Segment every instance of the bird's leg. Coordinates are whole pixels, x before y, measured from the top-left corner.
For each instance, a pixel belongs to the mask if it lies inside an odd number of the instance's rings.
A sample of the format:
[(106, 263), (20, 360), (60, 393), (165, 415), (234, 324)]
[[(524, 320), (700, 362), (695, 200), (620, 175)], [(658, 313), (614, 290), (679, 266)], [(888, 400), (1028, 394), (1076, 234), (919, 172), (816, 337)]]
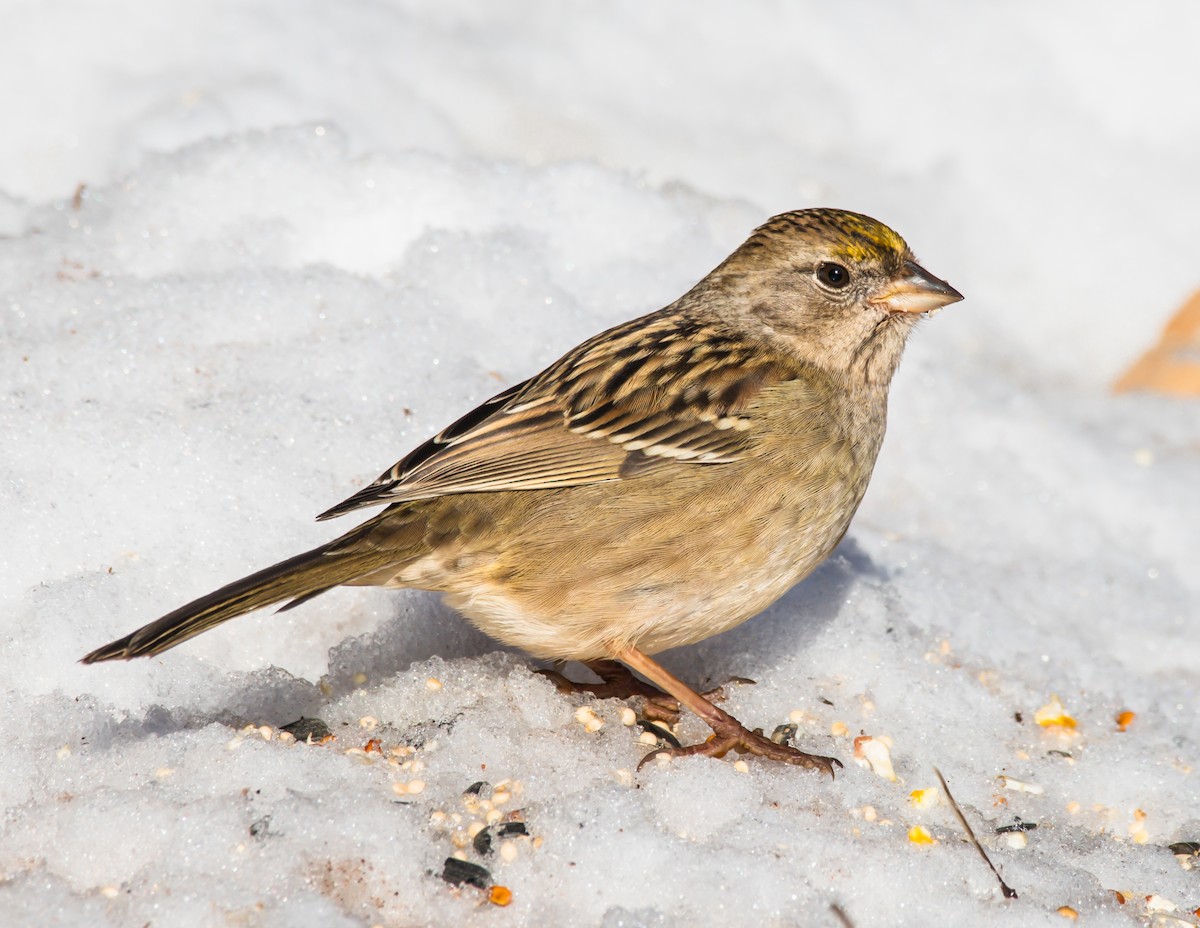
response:
[[(662, 690), (635, 677), (626, 666), (614, 660), (595, 660), (581, 662), (602, 680), (599, 684), (578, 683), (553, 670), (543, 670), (539, 672), (554, 683), (559, 692), (567, 695), (585, 693), (600, 698), (628, 699), (637, 697), (643, 700), (643, 715), (647, 720), (674, 724), (678, 721), (680, 713), (680, 702), (673, 696)], [(725, 686), (732, 684), (754, 684), (753, 680), (741, 677), (732, 677), (725, 683), (703, 693), (702, 698), (710, 702), (720, 702), (726, 698)]]
[(601, 684), (579, 683), (570, 680), (557, 671), (547, 670), (539, 671), (554, 683), (559, 692), (567, 695), (583, 693), (602, 699), (611, 698), (620, 699), (641, 698), (644, 704), (643, 715), (647, 720), (674, 724), (679, 718), (680, 706), (677, 700), (659, 688), (638, 679), (623, 665), (613, 660), (595, 660), (581, 662), (602, 680)]
[(819, 770), (834, 776), (834, 768), (843, 766), (837, 759), (804, 753), (789, 746), (775, 743), (763, 735), (761, 730), (750, 731), (734, 718), (697, 693), (646, 654), (630, 645), (613, 649), (613, 657), (659, 686), (713, 729), (714, 734), (703, 743), (681, 748), (661, 748), (646, 755), (639, 764), (639, 768), (652, 758), (661, 754), (672, 756), (700, 755), (720, 758), (731, 750)]

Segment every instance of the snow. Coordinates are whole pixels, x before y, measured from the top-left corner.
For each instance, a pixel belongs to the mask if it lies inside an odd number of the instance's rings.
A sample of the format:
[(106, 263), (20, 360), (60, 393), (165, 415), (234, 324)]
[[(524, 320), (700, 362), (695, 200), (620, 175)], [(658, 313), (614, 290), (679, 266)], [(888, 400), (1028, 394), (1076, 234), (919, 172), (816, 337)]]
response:
[[(1197, 7), (1017, 3), (993, 8), (917, 2), (814, 4), (290, 3), (94, 3), (4, 4), (0, 75), (8, 131), (0, 142), (0, 515), (12, 541), (1, 550), (0, 919), (5, 925), (841, 925), (835, 904), (855, 926), (1060, 924), (1069, 905), (1090, 925), (1195, 924), (1200, 888), (1166, 845), (1200, 839), (1200, 636), (1196, 631), (1200, 423), (1194, 402), (1108, 391), (1198, 281)], [(704, 686), (741, 674), (759, 682), (729, 689), (730, 712), (769, 731), (792, 720), (801, 745), (847, 763), (835, 782), (790, 767), (697, 760), (634, 769), (645, 750), (613, 701), (588, 704), (606, 724), (592, 733), (526, 657), (497, 647), (428, 594), (339, 589), (287, 614), (247, 616), (152, 660), (81, 667), (81, 654), (222, 583), (324, 541), (341, 528), (311, 521), (459, 414), (605, 326), (664, 305), (710, 269), (769, 214), (810, 204), (862, 209), (898, 228), (928, 267), (968, 296), (917, 331), (893, 388), (889, 434), (867, 500), (836, 556), (767, 612), (730, 633), (663, 657), (675, 673)], [(936, 786), (938, 767), (1018, 900), (1005, 900), (944, 801), (922, 807), (909, 794)], [(528, 834), (483, 857), (466, 840), (490, 802), (498, 815), (522, 808)], [(437, 877), (458, 850), (514, 894), (507, 908)], [(857, 736), (889, 739), (895, 782), (853, 762)], [(337, 737), (324, 745), (287, 744), (277, 728), (304, 716), (324, 719)], [(1040, 726), (1034, 714), (1057, 695), (1077, 727)], [(994, 831), (1018, 817), (1037, 824), (1022, 849)], [(688, 717), (680, 737), (698, 741), (707, 731)], [(914, 844), (910, 827), (925, 826), (937, 843)]]

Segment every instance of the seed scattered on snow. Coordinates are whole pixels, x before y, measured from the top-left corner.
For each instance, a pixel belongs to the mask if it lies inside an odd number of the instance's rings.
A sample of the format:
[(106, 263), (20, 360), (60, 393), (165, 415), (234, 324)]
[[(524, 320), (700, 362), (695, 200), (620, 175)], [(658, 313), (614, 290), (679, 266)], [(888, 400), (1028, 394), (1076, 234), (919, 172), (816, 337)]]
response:
[(830, 727), (830, 734), (836, 737), (845, 737), (849, 732), (848, 726), (843, 721), (834, 721)]
[(331, 740), (335, 737), (325, 722), (317, 718), (306, 718), (302, 716), (298, 721), (281, 726), (280, 730), (290, 733), (299, 741), (311, 744), (321, 744)]
[(860, 736), (854, 739), (854, 758), (859, 765), (867, 768), (879, 776), (893, 782), (897, 780), (891, 760), (889, 746), (884, 740), (870, 736)]
[(1179, 906), (1171, 901), (1157, 894), (1153, 894), (1146, 897), (1146, 912), (1173, 912), (1178, 911)]
[(467, 833), (470, 838), (474, 840), (477, 835), (487, 827), (483, 821), (475, 820), (468, 824)]
[(594, 733), (604, 726), (605, 723), (603, 719), (599, 717), (593, 709), (587, 706), (582, 706), (575, 711), (575, 720), (580, 723), (588, 733)]
[(1057, 909), (1057, 914), (1065, 918), (1072, 920), (1078, 919), (1078, 912), (1070, 906), (1063, 905)]
[(632, 772), (624, 768), (619, 768), (613, 771), (613, 777), (621, 786), (633, 786), (633, 777)]
[(915, 825), (910, 828), (907, 835), (910, 842), (917, 845), (931, 845), (937, 842), (925, 826)]
[(519, 851), (515, 841), (511, 840), (505, 840), (500, 843), (499, 852), (500, 858), (505, 862), (510, 863), (515, 860), (519, 855)]
[(1022, 792), (1034, 795), (1042, 795), (1045, 789), (1040, 785), (1023, 781), (1002, 774), (998, 778), (1002, 787), (1018, 792)]
[(1148, 843), (1149, 835), (1145, 824), (1147, 816), (1146, 812), (1139, 808), (1134, 810), (1133, 816), (1133, 820), (1128, 827), (1128, 831), (1131, 838), (1135, 843), (1142, 844)]
[(167, 767), (160, 767), (155, 772), (155, 779), (164, 780), (170, 777), (175, 773), (174, 769)]
[(1022, 831), (1016, 831), (1005, 834), (1005, 842), (1008, 847), (1015, 850), (1020, 850), (1026, 848), (1028, 844), (1028, 836), (1026, 832)]
[(749, 766), (745, 760), (738, 760), (734, 762), (733, 766), (736, 771), (740, 773), (749, 773)]
[(431, 677), (426, 680), (425, 684), (428, 691), (438, 691), (444, 688), (441, 681), (436, 678)]
[(100, 888), (100, 894), (109, 899), (118, 897), (120, 893), (119, 887), (110, 885), (105, 886)]
[(1137, 714), (1130, 710), (1124, 710), (1116, 716), (1116, 722), (1119, 732), (1125, 732), (1133, 722)]
[(1186, 870), (1194, 870), (1200, 861), (1200, 842), (1192, 842), (1177, 842), (1170, 845), (1169, 849), (1175, 856), (1180, 865)]
[(502, 907), (509, 905), (513, 897), (511, 890), (504, 886), (494, 885), (489, 892), (489, 901), (493, 904)]
[(365, 716), (358, 719), (359, 728), (365, 731), (373, 731), (378, 727), (379, 723), (375, 717)]
[(648, 731), (644, 731), (639, 734), (637, 741), (642, 744), (652, 746), (658, 744), (658, 738), (652, 733)]
[(445, 859), (442, 879), (455, 885), (460, 885), (464, 883), (486, 890), (492, 883), (490, 872), (480, 865), (468, 862), (455, 857)]
[(64, 744), (57, 749), (56, 754), (56, 758), (61, 761), (70, 757), (72, 753), (71, 748), (69, 745)]
[(622, 707), (620, 715), (621, 724), (627, 727), (631, 727), (637, 723), (637, 716), (633, 709), (626, 707)]
[(932, 807), (938, 804), (940, 797), (940, 791), (936, 788), (914, 789), (909, 796), (909, 800), (912, 805), (918, 808), (924, 809)]
[(415, 795), (420, 793), (424, 790), (426, 785), (424, 781), (419, 779), (415, 779), (407, 782), (398, 781), (392, 782), (392, 790), (397, 795)]
[(1068, 714), (1061, 701), (1057, 695), (1052, 695), (1048, 703), (1040, 708), (1035, 713), (1035, 720), (1038, 725), (1047, 728), (1057, 727), (1068, 729), (1076, 728), (1076, 720)]
[(494, 793), (491, 800), (493, 806), (499, 806), (508, 802), (511, 798), (511, 794), (506, 790), (501, 790), (497, 789)]
[(361, 671), (356, 673), (355, 673), (352, 679), (353, 685), (358, 686), (364, 685), (367, 681), (367, 675)]

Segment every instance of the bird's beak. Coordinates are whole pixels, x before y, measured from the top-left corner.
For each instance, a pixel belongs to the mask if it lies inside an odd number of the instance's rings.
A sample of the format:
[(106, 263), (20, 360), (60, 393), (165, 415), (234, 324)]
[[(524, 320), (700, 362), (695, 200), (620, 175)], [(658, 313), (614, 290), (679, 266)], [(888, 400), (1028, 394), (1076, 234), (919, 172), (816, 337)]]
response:
[(932, 312), (952, 303), (962, 300), (963, 296), (946, 282), (932, 275), (914, 262), (910, 261), (905, 263), (902, 274), (890, 280), (867, 299), (871, 305), (889, 312), (919, 313)]

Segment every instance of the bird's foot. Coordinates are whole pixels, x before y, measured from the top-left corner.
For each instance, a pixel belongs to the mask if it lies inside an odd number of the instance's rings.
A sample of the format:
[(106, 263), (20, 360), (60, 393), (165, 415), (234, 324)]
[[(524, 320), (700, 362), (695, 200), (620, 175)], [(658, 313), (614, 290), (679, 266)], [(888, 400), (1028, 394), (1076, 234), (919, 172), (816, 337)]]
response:
[(843, 766), (838, 759), (805, 753), (789, 745), (777, 743), (764, 735), (761, 729), (750, 731), (734, 718), (722, 712), (722, 718), (709, 722), (715, 732), (705, 742), (684, 747), (663, 747), (649, 753), (638, 763), (638, 770), (652, 759), (661, 756), (675, 757), (698, 756), (722, 758), (731, 750), (743, 754), (750, 754), (771, 760), (822, 771), (834, 779), (835, 769)]
[[(583, 662), (591, 671), (602, 679), (600, 683), (576, 683), (555, 670), (544, 669), (538, 672), (551, 680), (559, 692), (565, 695), (588, 694), (600, 699), (641, 699), (643, 704), (641, 716), (646, 720), (674, 725), (679, 721), (681, 710), (679, 701), (654, 685), (644, 682), (617, 661), (598, 660)], [(727, 698), (726, 687), (733, 684), (753, 685), (755, 681), (742, 677), (731, 677), (728, 681), (701, 694), (708, 702), (721, 702)]]

